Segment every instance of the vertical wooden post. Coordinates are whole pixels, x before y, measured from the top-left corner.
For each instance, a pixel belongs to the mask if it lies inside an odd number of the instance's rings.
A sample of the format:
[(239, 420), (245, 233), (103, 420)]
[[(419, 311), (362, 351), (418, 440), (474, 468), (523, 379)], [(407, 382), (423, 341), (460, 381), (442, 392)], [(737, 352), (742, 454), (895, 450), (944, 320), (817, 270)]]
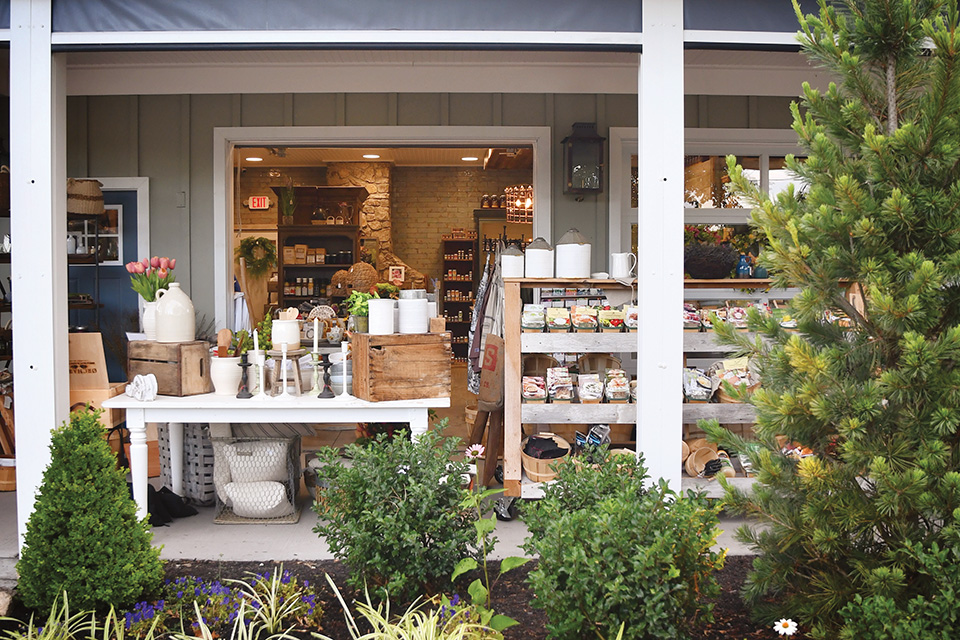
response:
[(520, 496), (521, 466), (520, 451), (515, 445), (521, 441), (521, 400), (519, 392), (521, 388), (521, 368), (522, 356), (520, 348), (521, 329), (520, 320), (521, 311), (520, 284), (516, 281), (505, 281), (504, 332), (504, 386), (505, 390), (503, 428), (505, 446), (504, 455), (504, 478), (505, 496)]
[(66, 237), (65, 60), (62, 55), (51, 55), (51, 0), (13, 0), (11, 4), (10, 101), (11, 163), (11, 235), (14, 239), (11, 268), (13, 305), (13, 341), (17, 443), (17, 493), (20, 545), (34, 506), (34, 497), (49, 459), (50, 432), (67, 418), (69, 406)]
[(683, 0), (643, 0), (643, 48), (639, 71), (639, 178), (638, 297), (640, 316), (638, 336), (638, 405), (637, 448), (644, 453), (651, 479), (665, 478), (674, 490), (679, 490), (681, 470), (682, 409), (678, 392), (683, 354), (682, 329), (680, 310), (683, 300), (684, 93)]

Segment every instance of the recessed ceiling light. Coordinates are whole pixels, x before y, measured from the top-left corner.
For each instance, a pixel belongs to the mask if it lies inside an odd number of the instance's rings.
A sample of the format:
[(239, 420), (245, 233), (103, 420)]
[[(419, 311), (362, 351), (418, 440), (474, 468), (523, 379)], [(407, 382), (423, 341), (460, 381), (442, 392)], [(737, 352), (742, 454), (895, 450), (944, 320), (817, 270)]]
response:
[(255, 156), (250, 156), (252, 157), (246, 157), (245, 160), (249, 162), (262, 162), (264, 158)]
[(478, 161), (479, 159), (478, 157), (472, 156), (465, 156), (461, 158), (462, 161), (469, 162)]
[(363, 154), (362, 158), (367, 159), (379, 159), (381, 156), (377, 154)]

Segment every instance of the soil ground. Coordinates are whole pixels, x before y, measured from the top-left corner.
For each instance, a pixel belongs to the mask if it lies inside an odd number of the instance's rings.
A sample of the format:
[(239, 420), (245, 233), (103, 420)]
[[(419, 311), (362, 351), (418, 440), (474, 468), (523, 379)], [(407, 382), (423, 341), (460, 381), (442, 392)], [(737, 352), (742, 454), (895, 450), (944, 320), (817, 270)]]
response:
[[(751, 619), (749, 610), (742, 603), (739, 593), (751, 564), (752, 557), (734, 556), (726, 559), (725, 566), (717, 575), (723, 591), (715, 604), (713, 623), (703, 625), (691, 635), (696, 640), (768, 640), (777, 637), (770, 624), (759, 624)], [(504, 631), (505, 640), (545, 640), (547, 618), (542, 610), (529, 606), (534, 596), (526, 581), (531, 564), (504, 575), (494, 588), (493, 609), (516, 620), (521, 624)], [(247, 572), (272, 571), (272, 564), (205, 561), (166, 562), (167, 577), (192, 576), (208, 579), (243, 578)], [(349, 603), (359, 596), (346, 587), (347, 570), (345, 566), (335, 561), (317, 562), (285, 562), (284, 567), (300, 580), (310, 580), (312, 584), (325, 584), (324, 574), (330, 574)], [(325, 589), (322, 601), (324, 612), (321, 632), (335, 640), (350, 640), (341, 609), (330, 589)], [(793, 636), (793, 640), (801, 640), (805, 637), (802, 632)]]

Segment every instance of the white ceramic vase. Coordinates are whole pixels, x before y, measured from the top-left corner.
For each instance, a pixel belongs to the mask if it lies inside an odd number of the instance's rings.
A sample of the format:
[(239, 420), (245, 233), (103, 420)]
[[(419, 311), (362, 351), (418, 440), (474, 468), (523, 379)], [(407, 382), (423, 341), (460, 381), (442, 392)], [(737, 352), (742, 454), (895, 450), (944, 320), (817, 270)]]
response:
[(235, 396), (238, 392), (243, 370), (239, 366), (241, 357), (218, 357), (214, 356), (210, 358), (210, 374), (211, 380), (214, 386), (214, 392), (216, 395)]
[(156, 341), (156, 316), (157, 300), (149, 302), (143, 301), (142, 321), (141, 319), (142, 328), (147, 340)]
[(174, 282), (169, 284), (169, 289), (158, 289), (157, 294), (156, 323), (156, 341), (169, 343), (180, 342), (189, 342), (195, 340), (195, 311), (191, 299), (181, 290), (180, 283)]

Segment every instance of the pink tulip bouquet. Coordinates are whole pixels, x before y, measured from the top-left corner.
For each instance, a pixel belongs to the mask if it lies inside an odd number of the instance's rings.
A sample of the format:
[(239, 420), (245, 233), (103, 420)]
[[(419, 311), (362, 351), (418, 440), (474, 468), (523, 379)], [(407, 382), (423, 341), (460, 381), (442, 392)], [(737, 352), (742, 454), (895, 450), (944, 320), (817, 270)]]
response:
[(155, 256), (149, 260), (145, 258), (141, 261), (131, 262), (125, 265), (126, 269), (131, 275), (131, 286), (146, 302), (152, 302), (156, 300), (156, 293), (159, 289), (166, 288), (174, 279), (173, 270), (177, 259)]

